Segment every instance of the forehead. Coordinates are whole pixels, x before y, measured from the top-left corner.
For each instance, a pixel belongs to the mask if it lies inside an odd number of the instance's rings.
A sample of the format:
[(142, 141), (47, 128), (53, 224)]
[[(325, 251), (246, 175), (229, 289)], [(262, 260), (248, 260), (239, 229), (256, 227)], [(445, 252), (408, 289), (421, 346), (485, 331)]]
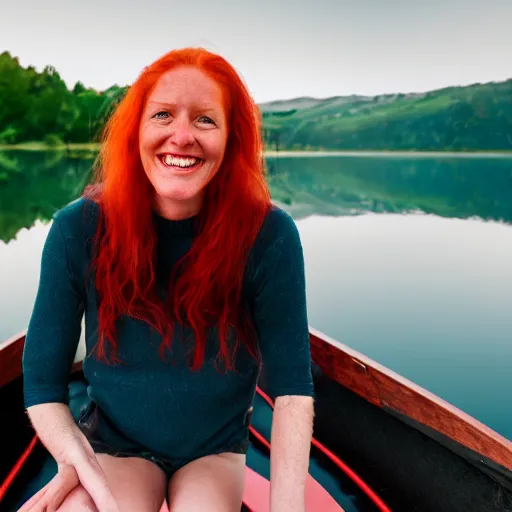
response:
[(220, 88), (208, 75), (196, 68), (190, 67), (181, 67), (167, 72), (162, 75), (148, 98), (148, 102), (167, 103), (171, 104), (200, 106), (208, 108), (218, 108), (223, 109), (222, 92)]

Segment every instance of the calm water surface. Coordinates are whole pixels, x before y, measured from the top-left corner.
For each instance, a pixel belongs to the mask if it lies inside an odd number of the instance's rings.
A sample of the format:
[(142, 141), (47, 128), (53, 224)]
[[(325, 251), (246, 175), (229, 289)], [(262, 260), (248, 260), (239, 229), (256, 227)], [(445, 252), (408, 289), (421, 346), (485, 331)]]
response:
[[(310, 324), (430, 390), (512, 439), (511, 360), (512, 356), (512, 159), (387, 157), (341, 157), (267, 158), (270, 184), (274, 200), (293, 215), (301, 233), (306, 262)], [(37, 287), (40, 256), (52, 213), (78, 196), (88, 179), (91, 160), (85, 156), (44, 153), (0, 152), (0, 246), (0, 298), (1, 304), (0, 341), (26, 328)]]

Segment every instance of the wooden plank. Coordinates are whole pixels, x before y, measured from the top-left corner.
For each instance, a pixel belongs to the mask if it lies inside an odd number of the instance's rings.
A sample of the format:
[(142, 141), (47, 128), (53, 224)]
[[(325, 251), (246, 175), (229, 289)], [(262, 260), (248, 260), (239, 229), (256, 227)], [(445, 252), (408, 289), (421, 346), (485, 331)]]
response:
[(474, 418), (433, 394), (367, 357), (320, 332), (310, 328), (310, 334), (312, 357), (326, 375), (375, 405), (393, 410), (452, 439), (471, 450), (512, 471), (512, 442), (508, 440)]
[(22, 358), (26, 332), (24, 331), (0, 343), (0, 388), (22, 375)]

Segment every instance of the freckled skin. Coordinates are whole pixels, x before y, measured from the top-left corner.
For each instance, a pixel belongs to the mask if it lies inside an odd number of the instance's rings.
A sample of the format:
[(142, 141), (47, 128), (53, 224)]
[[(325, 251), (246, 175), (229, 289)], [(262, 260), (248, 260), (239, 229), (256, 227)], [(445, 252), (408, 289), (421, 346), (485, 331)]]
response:
[[(155, 208), (163, 216), (170, 219), (186, 218), (198, 213), (201, 207), (205, 188), (218, 171), (221, 165), (226, 147), (228, 130), (221, 89), (216, 83), (200, 70), (192, 67), (180, 67), (162, 75), (149, 97), (141, 118), (139, 133), (139, 150), (144, 170), (155, 191)], [(201, 158), (201, 163), (192, 171), (184, 172), (177, 168), (168, 167), (159, 159), (165, 153), (177, 155), (186, 155)]]

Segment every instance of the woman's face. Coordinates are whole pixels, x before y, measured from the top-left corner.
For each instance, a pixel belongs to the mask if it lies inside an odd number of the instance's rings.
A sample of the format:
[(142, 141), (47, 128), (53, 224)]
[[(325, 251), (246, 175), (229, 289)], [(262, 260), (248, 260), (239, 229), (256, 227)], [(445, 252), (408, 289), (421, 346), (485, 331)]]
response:
[(139, 134), (139, 151), (144, 170), (155, 191), (155, 207), (159, 214), (170, 219), (186, 218), (198, 213), (201, 207), (205, 187), (216, 174), (222, 162), (226, 146), (228, 129), (222, 99), (222, 92), (218, 85), (203, 72), (194, 67), (180, 67), (162, 75), (149, 97), (141, 118)]

